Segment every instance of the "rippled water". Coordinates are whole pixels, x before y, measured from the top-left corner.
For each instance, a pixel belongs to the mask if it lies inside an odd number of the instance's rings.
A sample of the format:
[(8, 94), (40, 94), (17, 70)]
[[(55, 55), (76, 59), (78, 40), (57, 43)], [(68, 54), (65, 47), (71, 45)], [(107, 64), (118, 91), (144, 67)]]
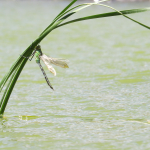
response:
[[(120, 16), (116, 17), (87, 21), (65, 26), (54, 31), (45, 39), (42, 41), (41, 45), (44, 53), (52, 57), (65, 58), (70, 60), (69, 69), (63, 69), (56, 66), (57, 76), (53, 77), (44, 67), (49, 78), (55, 90), (54, 92), (48, 87), (35, 61), (28, 62), (19, 79), (12, 94), (6, 109), (4, 117), (0, 119), (0, 149), (37, 149), (41, 150), (50, 149), (58, 150), (63, 149), (97, 150), (102, 149), (112, 150), (129, 149), (150, 149), (149, 138), (150, 140), (150, 93), (149, 95), (150, 87), (150, 45), (149, 41), (150, 37), (150, 31)], [(25, 49), (42, 31), (52, 20), (68, 3), (68, 2), (28, 1), (16, 2), (18, 1), (0, 1), (0, 53), (1, 57), (0, 62), (0, 76), (1, 80), (12, 64)], [(119, 9), (119, 10), (149, 6), (149, 2), (145, 3), (115, 3), (111, 5)], [(95, 6), (79, 13), (72, 18), (104, 12), (111, 10)], [(131, 15), (130, 16), (150, 26), (149, 18), (150, 12)]]

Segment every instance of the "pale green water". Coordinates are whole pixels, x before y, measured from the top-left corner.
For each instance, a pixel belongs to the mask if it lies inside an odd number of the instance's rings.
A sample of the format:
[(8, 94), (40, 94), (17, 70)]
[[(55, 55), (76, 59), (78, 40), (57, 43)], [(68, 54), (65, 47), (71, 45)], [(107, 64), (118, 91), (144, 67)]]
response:
[[(150, 149), (150, 83), (150, 31), (122, 17), (114, 17), (110, 18), (100, 19), (77, 23), (73, 25), (65, 26), (54, 31), (41, 43), (44, 53), (50, 56), (55, 57), (66, 58), (70, 60), (69, 64), (70, 68), (65, 70), (56, 66), (57, 76), (53, 77), (48, 71), (46, 71), (55, 90), (54, 92), (48, 87), (40, 70), (34, 61), (28, 62), (20, 77), (8, 103), (4, 118), (0, 120), (0, 148), (8, 150), (25, 150), (29, 149), (45, 150), (49, 149), (58, 150), (74, 149), (81, 150), (118, 150), (122, 149), (141, 150)], [(40, 33), (64, 7), (69, 2), (54, 3), (46, 1), (42, 2), (32, 2), (28, 1), (16, 2), (17, 1), (9, 2), (0, 1), (0, 78), (1, 80), (12, 64), (22, 52)], [(123, 5), (118, 3), (112, 5), (119, 9), (126, 9), (150, 6), (149, 2), (145, 3), (127, 3)], [(150, 12), (145, 13), (130, 15), (130, 16), (150, 26), (149, 16)], [(106, 9), (98, 7), (93, 7), (75, 16), (84, 16), (87, 12), (89, 15), (106, 11)]]

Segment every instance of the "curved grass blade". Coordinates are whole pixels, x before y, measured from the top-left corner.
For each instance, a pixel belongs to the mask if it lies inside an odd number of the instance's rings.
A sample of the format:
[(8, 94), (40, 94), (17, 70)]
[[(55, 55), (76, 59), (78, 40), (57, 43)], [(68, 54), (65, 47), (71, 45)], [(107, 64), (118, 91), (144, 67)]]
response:
[[(116, 12), (112, 12), (100, 14), (89, 16), (76, 19), (63, 23), (57, 26), (56, 28), (66, 25), (72, 23), (81, 21), (86, 20), (94, 19), (99, 18), (108, 17), (121, 15), (137, 13), (148, 11), (150, 10), (150, 6), (149, 8), (136, 9), (126, 10), (120, 11), (122, 13), (117, 12), (119, 11)], [(147, 26), (137, 21), (133, 20), (131, 20), (149, 29), (150, 27)]]
[[(95, 4), (96, 3), (83, 3), (85, 4), (81, 4), (74, 7), (67, 11), (65, 11), (71, 6), (70, 3), (68, 8), (67, 6), (67, 9), (66, 9), (59, 14), (53, 21), (40, 35), (40, 36), (44, 34), (44, 32), (47, 32), (45, 31), (52, 27), (53, 24), (54, 26), (54, 24), (58, 19), (62, 20), (64, 18), (60, 19), (62, 17), (66, 14), (68, 15), (66, 15), (67, 16), (69, 16), (67, 18), (78, 11), (88, 7)], [(74, 11), (69, 14), (67, 13), (75, 9), (76, 8), (77, 8), (80, 7), (82, 8), (80, 8)], [(110, 1), (108, 0), (103, 0), (99, 1), (99, 3), (107, 1)], [(84, 6), (82, 7), (80, 6)]]
[(3, 95), (1, 102), (0, 114), (1, 116), (4, 112), (10, 96), (12, 91), (19, 76), (27, 61), (25, 58), (22, 62), (16, 69), (13, 73), (11, 78)]
[[(1, 111), (1, 107), (3, 103), (4, 98), (3, 100), (4, 96), (5, 95), (6, 95), (7, 90), (5, 89), (3, 96), (0, 103), (0, 109)], [(11, 77), (14, 76), (19, 67), (19, 64), (18, 66), (14, 71)], [(11, 80), (11, 79), (10, 78), (10, 80)]]
[[(24, 56), (28, 57), (28, 55), (26, 55), (26, 51), (22, 53), (22, 54), (23, 55), (19, 57), (17, 60), (12, 66), (7, 74), (5, 75), (0, 83), (0, 93), (3, 88), (5, 84), (11, 75), (18, 66), (18, 64), (19, 66), (21, 62), (24, 58), (22, 56)], [(30, 55), (30, 54), (29, 53), (29, 55)]]
[(17, 62), (16, 61), (12, 67), (11, 67), (9, 72), (5, 75), (0, 83), (0, 92), (1, 92), (5, 84), (9, 78), (15, 70), (20, 63), (21, 61), (21, 60), (20, 58)]
[(54, 20), (58, 20), (62, 13), (63, 14), (68, 8), (69, 10), (69, 6), (70, 7), (78, 0), (73, 0), (70, 4), (65, 7), (57, 16)]
[(42, 35), (41, 33), (40, 37), (36, 40), (41, 41), (53, 30), (62, 22), (67, 18), (75, 13), (76, 12), (71, 12), (73, 13), (70, 13), (65, 16), (53, 24), (51, 27), (47, 28), (47, 30), (45, 30), (45, 31)]
[[(142, 12), (150, 10), (150, 8), (136, 9), (129, 10), (119, 11), (121, 12), (120, 14), (117, 10), (117, 12), (113, 12), (100, 14), (89, 16), (76, 19), (63, 23), (62, 22), (69, 17), (75, 13), (87, 7), (83, 7), (70, 13), (64, 16), (59, 20), (56, 22), (51, 26), (46, 29), (44, 33), (43, 31), (43, 34), (40, 35), (39, 39), (36, 39), (41, 41), (46, 36), (53, 30), (61, 26), (72, 23), (85, 20), (100, 18), (105, 17), (116, 16), (124, 14), (129, 14)], [(143, 24), (136, 21), (134, 22), (136, 22), (145, 27), (147, 26)], [(92, 5), (96, 3), (91, 3)]]
[[(63, 13), (58, 17), (60, 18), (64, 15), (73, 10), (76, 8), (83, 6), (85, 7), (80, 8), (81, 10), (85, 8), (87, 8), (83, 5), (91, 6), (96, 4), (94, 3), (84, 3), (79, 5), (78, 5), (74, 7)], [(105, 2), (110, 0), (102, 0), (97, 3), (100, 3)], [(80, 9), (73, 11), (75, 12), (80, 11), (78, 10)]]
[(114, 10), (122, 15), (127, 18), (134, 22), (139, 24), (140, 25), (145, 27), (146, 28), (150, 29), (150, 27), (139, 22), (125, 15), (121, 12), (112, 7), (111, 7), (107, 5), (101, 4), (96, 4), (102, 6), (107, 7)]
[(65, 7), (56, 17), (50, 25), (39, 35), (41, 35), (49, 28), (60, 18), (65, 11), (69, 9), (69, 7), (70, 7), (78, 0), (73, 0), (70, 4)]

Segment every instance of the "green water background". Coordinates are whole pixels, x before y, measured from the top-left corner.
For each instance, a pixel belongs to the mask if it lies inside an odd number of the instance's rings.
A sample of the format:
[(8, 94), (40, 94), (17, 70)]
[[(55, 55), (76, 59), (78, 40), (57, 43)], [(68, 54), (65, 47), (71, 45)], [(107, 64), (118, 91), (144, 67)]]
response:
[[(4, 118), (0, 120), (0, 148), (5, 150), (15, 150), (13, 149), (24, 150), (31, 149), (44, 150), (48, 149), (61, 150), (75, 149), (80, 150), (118, 150), (122, 149), (141, 150), (150, 149), (150, 91), (150, 31), (120, 16), (121, 17), (114, 17), (87, 21), (73, 24), (62, 27), (54, 31), (40, 43), (44, 53), (52, 57), (61, 58), (65, 58), (69, 60), (69, 69), (55, 68), (57, 72), (56, 78), (50, 73), (43, 64), (45, 70), (55, 90), (54, 92), (48, 87), (40, 70), (34, 60), (27, 63), (15, 87), (7, 106), (5, 113)], [(5, 75), (13, 63), (18, 57), (47, 26), (52, 20), (68, 3), (68, 1), (61, 2), (37, 1), (0, 1), (0, 80)], [(150, 6), (150, 2), (140, 3), (109, 3), (119, 10), (146, 7)], [(72, 19), (78, 17), (111, 11), (110, 9), (94, 6), (75, 15)], [(129, 16), (150, 26), (149, 16), (150, 12), (134, 14)]]

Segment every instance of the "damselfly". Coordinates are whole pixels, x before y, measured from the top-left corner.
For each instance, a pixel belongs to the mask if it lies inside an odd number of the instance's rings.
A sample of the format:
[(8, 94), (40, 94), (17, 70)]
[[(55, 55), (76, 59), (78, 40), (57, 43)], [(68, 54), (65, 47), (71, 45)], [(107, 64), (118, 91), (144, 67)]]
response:
[(56, 72), (54, 68), (53, 68), (51, 64), (53, 64), (57, 66), (59, 66), (63, 68), (69, 68), (67, 63), (68, 61), (68, 60), (56, 58), (49, 57), (42, 53), (41, 46), (40, 45), (36, 46), (36, 47), (31, 55), (31, 58), (29, 60), (31, 61), (35, 54), (35, 58), (36, 62), (39, 66), (44, 76), (46, 81), (50, 88), (54, 90), (44, 70), (40, 62), (41, 59), (47, 67), (50, 72), (55, 76), (56, 76)]

